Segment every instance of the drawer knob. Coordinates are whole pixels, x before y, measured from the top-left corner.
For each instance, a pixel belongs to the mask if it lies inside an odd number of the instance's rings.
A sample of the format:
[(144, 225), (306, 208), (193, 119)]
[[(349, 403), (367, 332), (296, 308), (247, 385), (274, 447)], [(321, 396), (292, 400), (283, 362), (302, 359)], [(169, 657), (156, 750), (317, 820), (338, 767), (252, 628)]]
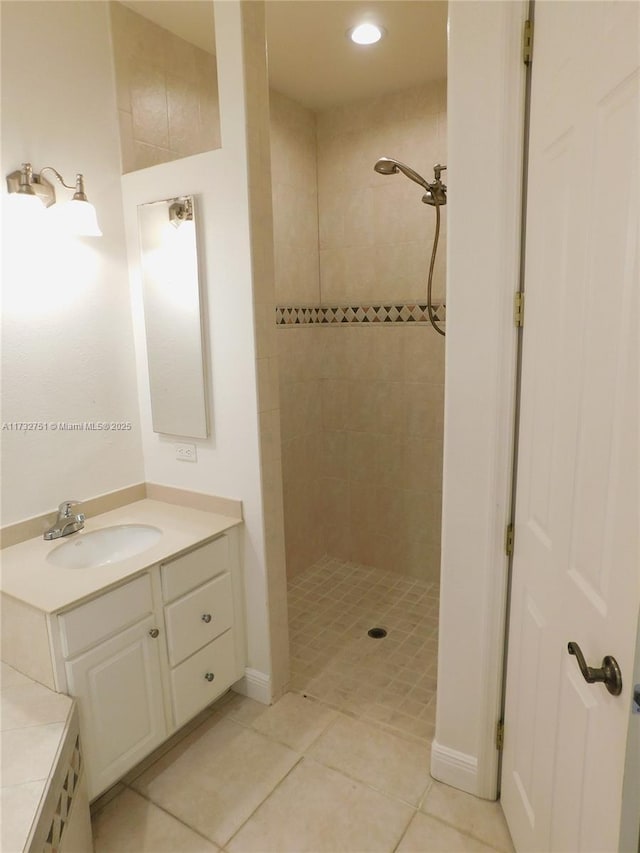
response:
[(214, 679), (214, 673), (210, 672), (207, 672), (204, 677), (208, 682), (212, 682)]
[(150, 637), (154, 639), (158, 637), (160, 632), (158, 628), (153, 628), (148, 631)]
[(201, 618), (203, 622), (207, 623), (207, 624), (211, 622), (212, 616), (208, 613), (204, 613)]

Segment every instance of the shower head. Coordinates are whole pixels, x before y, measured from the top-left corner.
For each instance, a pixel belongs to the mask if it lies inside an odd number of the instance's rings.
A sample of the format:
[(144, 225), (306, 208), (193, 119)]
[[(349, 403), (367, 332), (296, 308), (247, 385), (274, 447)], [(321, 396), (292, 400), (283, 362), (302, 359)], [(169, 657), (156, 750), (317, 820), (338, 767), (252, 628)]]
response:
[(397, 174), (398, 172), (402, 172), (406, 176), (427, 190), (429, 190), (429, 185), (425, 179), (408, 166), (395, 159), (386, 157), (382, 157), (374, 164), (374, 170), (379, 173), (385, 175)]
[(395, 159), (386, 157), (381, 157), (374, 165), (374, 170), (379, 173), (385, 175), (398, 174), (396, 173), (401, 172), (413, 181), (424, 188), (426, 192), (422, 199), (423, 202), (432, 206), (441, 206), (446, 204), (446, 187), (441, 180), (441, 172), (447, 168), (439, 163), (434, 165), (435, 182), (431, 183), (427, 182), (424, 178), (408, 166)]

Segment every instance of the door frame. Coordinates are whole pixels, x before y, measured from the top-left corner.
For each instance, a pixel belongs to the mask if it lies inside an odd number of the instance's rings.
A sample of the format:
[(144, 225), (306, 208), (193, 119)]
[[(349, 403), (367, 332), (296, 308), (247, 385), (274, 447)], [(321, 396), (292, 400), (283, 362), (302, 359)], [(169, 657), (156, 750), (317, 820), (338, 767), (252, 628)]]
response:
[(499, 752), (496, 748), (496, 727), (501, 715), (508, 572), (505, 535), (510, 518), (514, 427), (516, 408), (517, 331), (513, 321), (513, 300), (520, 281), (521, 208), (526, 66), (522, 60), (522, 32), (528, 9), (528, 0), (514, 2), (459, 0), (449, 5), (448, 96), (448, 181), (451, 203), (448, 216), (447, 255), (447, 315), (441, 591), (436, 734), (432, 748), (431, 771), (434, 778), (480, 797), (494, 800), (498, 795)]
[[(522, 28), (528, 12), (528, 0), (506, 3), (495, 0), (457, 0), (449, 6), (448, 95), (448, 183), (451, 203), (448, 214), (445, 426), (440, 631), (436, 731), (430, 768), (435, 778), (482, 798), (496, 799), (499, 788), (500, 755), (495, 744), (496, 726), (501, 717), (508, 586), (508, 560), (504, 546), (505, 527), (510, 520), (516, 402), (517, 336), (512, 317), (512, 300), (519, 281), (526, 69), (521, 56)], [(637, 747), (640, 737), (638, 727), (631, 726), (627, 746), (627, 763), (623, 793), (622, 834), (633, 850), (637, 844), (640, 804), (634, 795), (640, 775)], [(489, 198), (478, 183), (478, 173), (490, 177), (495, 191)], [(639, 614), (634, 683), (640, 683), (640, 618)], [(492, 84), (496, 89), (491, 100), (486, 97)], [(495, 213), (495, 228), (488, 227)], [(492, 408), (494, 420), (485, 415)]]

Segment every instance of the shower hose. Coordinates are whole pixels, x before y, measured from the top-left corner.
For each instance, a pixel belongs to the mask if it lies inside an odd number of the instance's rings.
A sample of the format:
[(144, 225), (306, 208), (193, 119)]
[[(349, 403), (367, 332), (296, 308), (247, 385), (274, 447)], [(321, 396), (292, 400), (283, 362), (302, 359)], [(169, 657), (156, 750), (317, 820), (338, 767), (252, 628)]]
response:
[(436, 216), (436, 223), (434, 239), (428, 276), (427, 297), (427, 308), (429, 320), (432, 326), (440, 335), (445, 336), (445, 331), (439, 325), (432, 304), (432, 293), (433, 275), (439, 237), (440, 225), (440, 204), (435, 204)]

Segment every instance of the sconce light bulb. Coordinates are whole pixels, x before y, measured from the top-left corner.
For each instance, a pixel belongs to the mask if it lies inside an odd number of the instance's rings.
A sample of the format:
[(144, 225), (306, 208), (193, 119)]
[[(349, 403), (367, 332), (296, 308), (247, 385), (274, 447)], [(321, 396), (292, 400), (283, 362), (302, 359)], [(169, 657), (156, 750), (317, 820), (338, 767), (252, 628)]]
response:
[(78, 199), (74, 197), (68, 204), (68, 210), (70, 215), (69, 219), (73, 233), (78, 236), (102, 236), (102, 232), (98, 224), (97, 215), (94, 205), (86, 200)]

